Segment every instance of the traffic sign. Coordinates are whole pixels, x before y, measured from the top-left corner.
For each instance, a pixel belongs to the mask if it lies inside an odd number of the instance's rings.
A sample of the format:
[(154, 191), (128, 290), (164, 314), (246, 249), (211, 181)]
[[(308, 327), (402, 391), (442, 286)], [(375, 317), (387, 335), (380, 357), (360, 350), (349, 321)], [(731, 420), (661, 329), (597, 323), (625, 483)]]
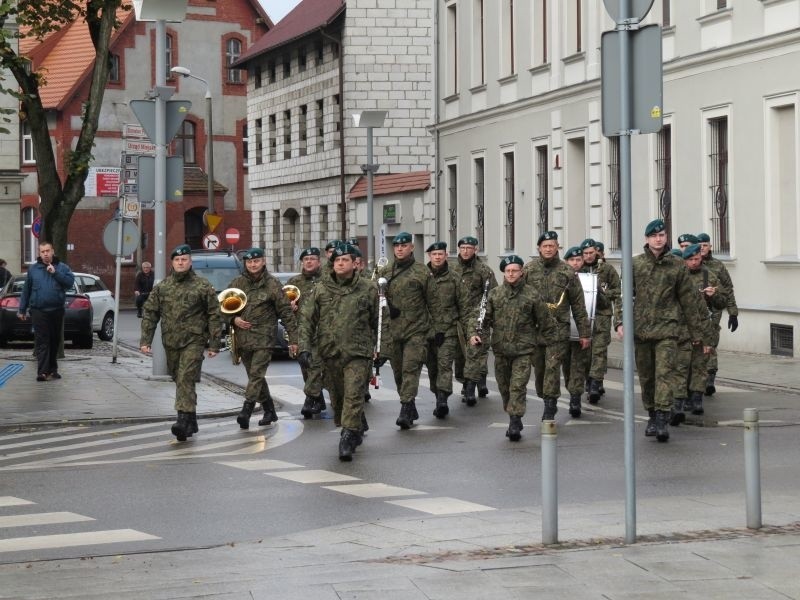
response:
[[(165, 142), (168, 143), (173, 139), (192, 106), (191, 101), (179, 100), (168, 100), (165, 104)], [(150, 140), (156, 142), (156, 137), (155, 100), (133, 100), (128, 104), (140, 122)]]
[(39, 238), (42, 228), (42, 221), (41, 216), (37, 216), (33, 221), (31, 227), (31, 233), (35, 238)]
[[(122, 227), (122, 256), (130, 255), (136, 248), (138, 244), (138, 228), (131, 220), (123, 220)], [(111, 255), (116, 255), (119, 241), (118, 238), (118, 232), (119, 228), (118, 219), (112, 219), (105, 227), (103, 234), (103, 242), (106, 249)]]
[(211, 250), (217, 250), (220, 246), (220, 238), (216, 234), (210, 233), (204, 236), (202, 241), (204, 249)]
[(238, 230), (234, 228), (228, 228), (225, 233), (225, 239), (227, 243), (232, 245), (238, 242), (240, 238), (240, 235)]
[(207, 211), (204, 214), (204, 220), (210, 232), (214, 232), (222, 220), (222, 216), (216, 214), (212, 214)]
[(621, 8), (623, 3), (618, 0), (604, 0), (605, 9), (616, 23), (620, 23), (625, 19), (632, 19), (636, 21), (641, 21), (647, 15), (651, 8), (654, 0), (630, 0), (630, 15), (623, 15)]
[(124, 217), (134, 219), (139, 217), (140, 209), (140, 205), (138, 199), (126, 197), (122, 199), (124, 210)]
[[(166, 189), (165, 200), (179, 202), (183, 200), (184, 165), (182, 156), (166, 157)], [(140, 156), (138, 162), (137, 182), (139, 199), (143, 202), (155, 200), (155, 158), (148, 156)]]

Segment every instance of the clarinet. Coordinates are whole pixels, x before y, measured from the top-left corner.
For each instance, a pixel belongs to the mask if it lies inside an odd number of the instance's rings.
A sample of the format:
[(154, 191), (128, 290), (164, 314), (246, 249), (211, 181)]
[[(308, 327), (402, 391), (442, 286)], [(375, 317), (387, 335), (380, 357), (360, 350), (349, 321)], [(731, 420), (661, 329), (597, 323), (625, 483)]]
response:
[(372, 380), (374, 389), (379, 389), (380, 385), (379, 371), (380, 367), (378, 363), (380, 356), (382, 329), (382, 322), (383, 308), (387, 305), (385, 293), (385, 289), (388, 282), (386, 278), (380, 277), (377, 282), (378, 286), (379, 299), (378, 306), (379, 310), (378, 319), (378, 325), (377, 340), (375, 352), (375, 372)]
[(479, 313), (477, 321), (477, 326), (476, 330), (479, 335), (483, 333), (483, 326), (486, 314), (487, 305), (488, 299), (488, 295), (490, 283), (489, 279), (487, 279), (484, 284), (484, 289), (482, 297), (479, 308)]

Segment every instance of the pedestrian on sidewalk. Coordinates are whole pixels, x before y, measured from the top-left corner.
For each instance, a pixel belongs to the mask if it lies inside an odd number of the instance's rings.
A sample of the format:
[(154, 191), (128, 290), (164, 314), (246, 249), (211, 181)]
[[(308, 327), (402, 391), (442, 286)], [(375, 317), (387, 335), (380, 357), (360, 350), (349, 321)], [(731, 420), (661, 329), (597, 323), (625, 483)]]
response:
[(146, 261), (142, 263), (141, 271), (136, 274), (134, 287), (135, 303), (137, 311), (137, 317), (141, 319), (143, 315), (142, 308), (152, 290), (154, 283), (154, 274), (151, 263)]
[(0, 258), (0, 290), (14, 277), (7, 268), (7, 260)]
[(197, 398), (195, 384), (199, 381), (204, 351), (208, 342), (208, 357), (213, 358), (219, 351), (222, 328), (218, 301), (212, 285), (208, 280), (197, 275), (192, 269), (191, 248), (185, 244), (177, 247), (171, 252), (172, 273), (154, 287), (143, 308), (144, 312), (141, 327), (140, 351), (149, 355), (157, 324), (161, 323), (162, 342), (165, 350), (168, 372), (176, 384), (175, 408), (177, 412), (177, 419), (171, 430), (179, 441), (184, 441), (198, 430), (196, 415)]
[(64, 306), (66, 293), (74, 284), (74, 276), (68, 265), (55, 256), (53, 245), (48, 241), (39, 242), (39, 256), (36, 262), (29, 268), (18, 308), (18, 317), (25, 321), (29, 310), (34, 333), (34, 352), (37, 359), (37, 381), (45, 381), (49, 379), (61, 379), (58, 369), (57, 358), (61, 340), (65, 310)]

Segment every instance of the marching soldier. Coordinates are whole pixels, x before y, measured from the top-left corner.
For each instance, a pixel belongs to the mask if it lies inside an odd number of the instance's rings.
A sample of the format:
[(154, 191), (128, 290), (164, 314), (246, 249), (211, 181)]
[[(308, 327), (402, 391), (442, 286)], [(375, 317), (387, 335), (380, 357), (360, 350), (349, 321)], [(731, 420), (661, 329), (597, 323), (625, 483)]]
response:
[[(454, 274), (460, 281), (464, 307), (478, 307), (486, 293), (498, 286), (494, 271), (478, 257), (479, 243), (474, 236), (464, 236), (458, 242), (458, 258), (452, 266)], [(457, 378), (463, 377), (464, 383), (462, 400), (469, 406), (473, 406), (477, 403), (476, 390), (479, 398), (489, 395), (486, 380), (488, 369), (488, 343), (475, 346), (460, 338), (470, 335), (468, 329), (460, 333), (455, 370)]]
[(140, 346), (141, 353), (149, 354), (157, 325), (161, 323), (162, 342), (164, 347), (168, 371), (176, 384), (175, 408), (177, 412), (177, 419), (170, 429), (179, 441), (184, 441), (198, 431), (196, 412), (197, 397), (194, 382), (199, 381), (205, 346), (209, 344), (207, 355), (212, 358), (218, 354), (222, 332), (218, 301), (212, 285), (207, 279), (197, 276), (192, 269), (191, 248), (185, 244), (177, 247), (171, 253), (172, 273), (154, 287), (143, 307)]
[(248, 375), (245, 397), (237, 422), (241, 429), (248, 429), (251, 416), (257, 402), (261, 403), (263, 411), (262, 419), (257, 423), (262, 427), (278, 420), (265, 378), (267, 369), (271, 360), (271, 345), (279, 317), (289, 337), (289, 353), (293, 358), (297, 351), (297, 331), (294, 313), (283, 291), (281, 282), (267, 271), (264, 251), (260, 248), (251, 248), (242, 255), (245, 265), (246, 273), (233, 279), (229, 287), (242, 290), (246, 295), (247, 301), (242, 310), (234, 315), (230, 324), (236, 340), (237, 351)]
[(516, 255), (511, 255), (500, 261), (500, 269), (503, 273), (503, 284), (489, 292), (484, 319), (480, 325), (476, 319), (469, 342), (474, 346), (481, 345), (491, 329), (491, 344), (494, 354), (495, 376), (502, 399), (504, 409), (509, 416), (509, 426), (505, 434), (512, 442), (520, 441), (523, 426), (522, 419), (526, 411), (527, 384), (530, 378), (531, 364), (530, 356), (537, 344), (546, 344), (556, 337), (556, 323), (550, 311), (534, 287), (526, 285), (523, 274), (523, 259)]
[(580, 346), (583, 350), (589, 347), (591, 332), (590, 322), (586, 311), (583, 290), (575, 273), (558, 255), (558, 234), (554, 231), (549, 231), (540, 235), (537, 242), (540, 255), (527, 263), (524, 268), (527, 283), (537, 289), (551, 311), (557, 323), (557, 335), (552, 339), (540, 338), (531, 355), (533, 365), (537, 395), (544, 400), (543, 420), (552, 420), (557, 412), (557, 401), (560, 395), (561, 364), (566, 355), (570, 339), (570, 312), (578, 328)]
[[(316, 247), (309, 247), (302, 250), (299, 257), (301, 264), (301, 273), (288, 280), (287, 285), (292, 285), (300, 289), (300, 297), (291, 301), (291, 307), (296, 316), (298, 310), (312, 295), (317, 284), (320, 280), (321, 270), (320, 249)], [(310, 368), (306, 369), (300, 365), (304, 383), (305, 400), (300, 412), (306, 420), (315, 415), (325, 411), (326, 407), (322, 387), (322, 367), (320, 357), (311, 348), (313, 358)]]
[(354, 247), (344, 243), (332, 250), (333, 271), (331, 276), (321, 280), (314, 292), (303, 304), (300, 314), (300, 353), (298, 359), (302, 367), (309, 368), (316, 352), (323, 367), (323, 383), (329, 391), (335, 424), (342, 427), (339, 445), (339, 458), (343, 461), (350, 461), (356, 449), (362, 442), (367, 425), (364, 416), (364, 390), (370, 377), (377, 335), (379, 305), (376, 285), (360, 276), (355, 267)]
[[(562, 363), (565, 383), (570, 396), (569, 407), (569, 413), (574, 418), (579, 418), (582, 412), (581, 407), (581, 401), (592, 356), (592, 349), (582, 347), (580, 342), (570, 340), (567, 346), (567, 352)], [(576, 273), (580, 273), (584, 265), (583, 254), (580, 246), (575, 246), (568, 249), (564, 254), (564, 260)]]
[(403, 430), (408, 430), (419, 417), (415, 403), (421, 370), (426, 360), (426, 341), (431, 325), (428, 302), (431, 274), (425, 266), (415, 261), (413, 253), (414, 248), (411, 235), (405, 231), (392, 238), (394, 261), (379, 271), (377, 276), (386, 278), (388, 282), (386, 292), (390, 320), (386, 331), (390, 347), (389, 356), (402, 408), (395, 423)]
[(611, 337), (612, 317), (621, 313), (621, 284), (619, 276), (615, 268), (601, 259), (598, 250), (599, 242), (587, 237), (580, 245), (584, 264), (580, 272), (596, 274), (598, 286), (591, 346), (591, 355), (588, 379), (589, 402), (597, 405), (603, 392), (603, 381), (607, 368), (607, 355)]

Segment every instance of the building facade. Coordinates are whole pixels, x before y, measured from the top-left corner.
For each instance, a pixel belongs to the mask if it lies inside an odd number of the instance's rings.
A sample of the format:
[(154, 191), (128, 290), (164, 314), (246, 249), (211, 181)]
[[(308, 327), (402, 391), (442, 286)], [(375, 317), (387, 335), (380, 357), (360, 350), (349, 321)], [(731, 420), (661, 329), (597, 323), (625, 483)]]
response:
[[(734, 335), (723, 329), (721, 348), (764, 353), (793, 354), (800, 322), (800, 192), (797, 179), (798, 167), (800, 72), (794, 66), (800, 58), (800, 0), (701, 0), (697, 2), (656, 1), (642, 24), (661, 24), (664, 92), (663, 127), (658, 134), (632, 136), (633, 235), (635, 254), (643, 243), (644, 224), (657, 216), (666, 219), (673, 242), (681, 233), (710, 233), (714, 254), (725, 262), (736, 286), (740, 327)], [(619, 267), (621, 234), (619, 184), (619, 139), (603, 137), (601, 117), (601, 33), (615, 28), (602, 3), (585, 0), (446, 0), (437, 3), (437, 123), (438, 221), (450, 241), (468, 233), (476, 234), (493, 267), (504, 254), (536, 255), (536, 240), (542, 231), (557, 230), (564, 249), (589, 237), (605, 242), (607, 259)]]

